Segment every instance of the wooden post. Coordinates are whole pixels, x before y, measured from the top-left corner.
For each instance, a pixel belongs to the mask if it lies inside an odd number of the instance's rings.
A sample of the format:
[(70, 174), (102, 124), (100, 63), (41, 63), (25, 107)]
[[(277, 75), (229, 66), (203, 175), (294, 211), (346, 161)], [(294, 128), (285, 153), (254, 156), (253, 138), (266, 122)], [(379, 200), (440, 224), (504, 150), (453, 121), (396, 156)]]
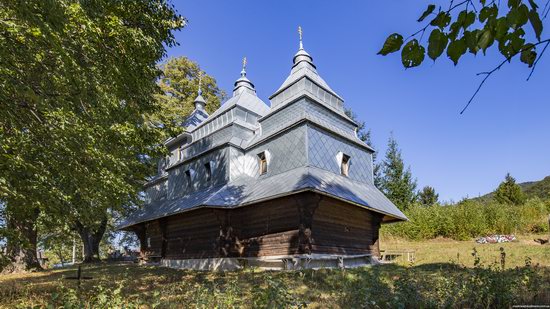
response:
[(295, 199), (299, 214), (299, 219), (298, 250), (299, 254), (312, 254), (313, 237), (312, 226), (313, 220), (313, 216), (316, 210), (319, 205), (321, 200), (321, 196), (317, 194), (311, 193), (306, 193), (298, 195)]
[(236, 241), (236, 237), (231, 222), (231, 212), (226, 210), (213, 210), (216, 216), (219, 223), (219, 236), (216, 245), (220, 257), (231, 257), (238, 256), (238, 251)]
[(164, 218), (162, 218), (158, 220), (160, 228), (162, 244), (161, 245), (161, 253), (160, 255), (162, 260), (163, 259), (166, 257), (166, 253), (168, 240), (166, 232), (167, 220)]

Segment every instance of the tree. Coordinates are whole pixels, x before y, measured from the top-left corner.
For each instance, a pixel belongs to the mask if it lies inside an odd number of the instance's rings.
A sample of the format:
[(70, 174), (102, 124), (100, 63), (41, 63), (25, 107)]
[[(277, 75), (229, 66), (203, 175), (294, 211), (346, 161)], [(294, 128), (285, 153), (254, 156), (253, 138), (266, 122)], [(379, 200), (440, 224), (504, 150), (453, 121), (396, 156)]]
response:
[[(181, 124), (194, 108), (193, 102), (197, 95), (199, 83), (199, 75), (201, 75), (201, 88), (203, 96), (207, 102), (205, 109), (207, 112), (211, 113), (219, 108), (226, 95), (224, 91), (219, 89), (215, 79), (201, 71), (199, 65), (185, 57), (169, 58), (161, 67), (162, 71), (162, 76), (158, 83), (162, 92), (155, 96), (161, 105), (160, 113), (153, 115), (152, 121), (164, 125), (168, 123), (173, 128), (180, 128)], [(173, 135), (181, 132), (172, 132)]]
[(504, 181), (500, 183), (494, 194), (495, 200), (503, 204), (520, 205), (524, 204), (526, 198), (520, 186), (516, 184), (516, 180), (508, 173), (507, 173)]
[(37, 241), (36, 220), (40, 213), (45, 213), (63, 223), (93, 225), (110, 208), (119, 208), (132, 203), (138, 203), (137, 192), (141, 189), (145, 177), (152, 174), (155, 169), (151, 159), (164, 153), (161, 142), (165, 132), (148, 122), (148, 115), (156, 113), (160, 107), (154, 96), (160, 91), (156, 82), (160, 74), (156, 64), (166, 53), (165, 47), (176, 44), (173, 32), (181, 28), (185, 22), (165, 0), (123, 0), (114, 2), (106, 0), (78, 1), (27, 1), (5, 0), (0, 5), (0, 138), (0, 202), (5, 204), (8, 233), (7, 250), (11, 260), (26, 269), (37, 267), (35, 249)]
[[(476, 56), (480, 50), (485, 55), (486, 50), (495, 45), (504, 58), (494, 69), (477, 74), (484, 76), (475, 92), (461, 112), (461, 115), (473, 100), (487, 79), (504, 65), (517, 57), (531, 69), (527, 79), (529, 80), (550, 43), (550, 38), (542, 38), (543, 26), (542, 20), (547, 17), (550, 11), (550, 4), (547, 0), (541, 11), (536, 0), (508, 0), (506, 5), (500, 1), (472, 0), (467, 0), (458, 2), (451, 1), (447, 9), (430, 4), (418, 19), (419, 23), (425, 23), (424, 27), (404, 39), (400, 33), (394, 33), (389, 35), (379, 53), (384, 56), (401, 50), (402, 65), (406, 68), (418, 67), (425, 59), (425, 54), (434, 61), (446, 51), (447, 56), (456, 66), (461, 57), (468, 52)], [(425, 31), (430, 31), (429, 37)], [(422, 38), (428, 38), (425, 43)]]
[[(349, 108), (345, 108), (345, 114), (355, 122), (358, 124), (357, 131), (357, 136), (360, 140), (364, 142), (369, 146), (374, 149), (374, 147), (371, 136), (372, 136), (371, 130), (366, 130), (366, 126), (364, 121), (358, 119), (357, 115)], [(377, 153), (376, 151), (372, 153), (373, 169), (373, 177), (374, 185), (379, 188), (381, 183), (381, 165), (377, 161)]]
[(436, 193), (434, 188), (430, 186), (425, 186), (418, 194), (418, 201), (421, 205), (428, 206), (432, 206), (438, 203), (438, 201), (439, 195)]
[(393, 203), (401, 210), (406, 210), (410, 205), (416, 201), (416, 196), (415, 191), (417, 186), (416, 181), (412, 177), (410, 167), (405, 169), (401, 151), (398, 147), (397, 141), (391, 135), (388, 141), (388, 146), (385, 157), (381, 164), (382, 175), (380, 188)]

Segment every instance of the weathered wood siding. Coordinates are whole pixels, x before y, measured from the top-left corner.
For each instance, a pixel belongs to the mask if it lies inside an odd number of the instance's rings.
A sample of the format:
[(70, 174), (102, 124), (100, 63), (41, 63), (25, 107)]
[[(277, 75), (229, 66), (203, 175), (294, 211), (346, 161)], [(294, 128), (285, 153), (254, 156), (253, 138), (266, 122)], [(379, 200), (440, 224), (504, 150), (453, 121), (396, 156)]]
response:
[(140, 239), (142, 245), (150, 245), (142, 251), (168, 259), (181, 259), (215, 257), (252, 257), (286, 255), (319, 253), (328, 254), (364, 254), (369, 253), (378, 254), (378, 230), (380, 226), (381, 216), (362, 208), (312, 193), (303, 193), (234, 209), (200, 209), (164, 218), (147, 223)]
[(369, 210), (334, 199), (330, 198), (322, 198), (315, 212), (313, 219), (313, 234), (312, 247), (313, 253), (336, 254), (370, 254), (379, 255), (378, 241), (380, 224), (381, 224), (382, 216)]

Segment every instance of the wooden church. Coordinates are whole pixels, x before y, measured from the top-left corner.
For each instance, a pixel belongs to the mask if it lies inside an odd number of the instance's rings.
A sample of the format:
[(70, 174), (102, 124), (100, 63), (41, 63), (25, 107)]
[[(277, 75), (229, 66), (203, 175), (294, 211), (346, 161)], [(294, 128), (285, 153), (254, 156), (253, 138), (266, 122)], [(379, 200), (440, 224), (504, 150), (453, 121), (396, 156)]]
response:
[(195, 109), (184, 124), (186, 132), (165, 142), (171, 155), (159, 164), (158, 174), (145, 185), (146, 205), (126, 219), (118, 228), (136, 233), (140, 241), (142, 257), (146, 260), (170, 267), (211, 270), (218, 269), (234, 269), (247, 266), (284, 269), (328, 267), (350, 267), (371, 263), (379, 254), (379, 231), (381, 224), (405, 220), (406, 216), (373, 185), (373, 150), (357, 137), (357, 124), (345, 114), (343, 100), (319, 75), (312, 57), (304, 50), (300, 33), (300, 48), (294, 56), (290, 74), (278, 89), (270, 96), (268, 105), (257, 97), (254, 84), (247, 78), (245, 61), (240, 76), (235, 83), (232, 97), (210, 116), (204, 109), (205, 103), (200, 90), (195, 101)]

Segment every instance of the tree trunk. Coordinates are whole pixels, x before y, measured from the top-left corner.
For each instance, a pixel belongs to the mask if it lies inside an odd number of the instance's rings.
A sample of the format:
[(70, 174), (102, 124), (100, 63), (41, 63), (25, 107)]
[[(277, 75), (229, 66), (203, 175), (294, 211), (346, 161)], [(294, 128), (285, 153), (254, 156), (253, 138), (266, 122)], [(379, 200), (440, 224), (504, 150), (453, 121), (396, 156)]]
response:
[(99, 252), (99, 246), (106, 229), (107, 225), (107, 219), (108, 218), (104, 217), (101, 222), (99, 226), (95, 229), (91, 229), (90, 227), (84, 226), (81, 222), (77, 221), (75, 222), (76, 229), (82, 240), (83, 244), (83, 263), (91, 263), (100, 261)]
[(12, 273), (37, 270), (42, 269), (37, 257), (37, 231), (35, 223), (39, 214), (39, 208), (34, 208), (24, 211), (18, 210), (13, 212), (9, 211), (6, 217), (7, 228), (9, 232), (6, 245), (6, 254), (11, 263), (3, 269), (1, 273)]

